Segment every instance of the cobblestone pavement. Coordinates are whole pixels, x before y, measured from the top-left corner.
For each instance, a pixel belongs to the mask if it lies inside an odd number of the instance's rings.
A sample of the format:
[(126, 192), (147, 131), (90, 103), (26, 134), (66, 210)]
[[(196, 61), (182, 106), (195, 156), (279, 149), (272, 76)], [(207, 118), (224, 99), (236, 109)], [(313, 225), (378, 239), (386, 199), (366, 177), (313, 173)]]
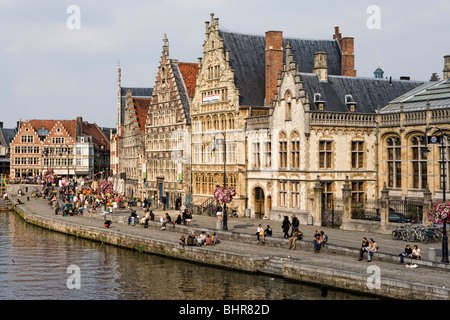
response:
[[(333, 253), (323, 251), (316, 253), (299, 249), (295, 250), (289, 250), (286, 243), (286, 247), (270, 246), (270, 238), (268, 237), (265, 245), (256, 242), (256, 235), (255, 242), (250, 243), (228, 240), (223, 240), (219, 245), (204, 247), (208, 250), (224, 251), (255, 256), (272, 256), (282, 259), (291, 259), (298, 263), (369, 275), (373, 274), (367, 268), (372, 265), (380, 267), (381, 277), (385, 279), (391, 279), (450, 288), (450, 273), (448, 269), (437, 268), (420, 265), (413, 269), (406, 268), (404, 264), (376, 260), (376, 254), (370, 264), (366, 259), (359, 261), (356, 256)], [(103, 216), (99, 212), (93, 216), (86, 212), (83, 216), (66, 216), (56, 215), (44, 199), (34, 199), (30, 197), (30, 202), (23, 198), (24, 207), (32, 213), (58, 220), (88, 226), (101, 228), (110, 232), (117, 232), (177, 243), (182, 234), (189, 235), (188, 227), (177, 225), (174, 229), (163, 231), (159, 229), (159, 219), (166, 212), (174, 219), (178, 216), (179, 211), (165, 211), (159, 209), (153, 210), (155, 214), (155, 220), (150, 228), (144, 228), (138, 224), (132, 226), (120, 221), (125, 221), (130, 213), (129, 209), (118, 210), (108, 216), (113, 222), (110, 229), (104, 229), (103, 224)], [(374, 238), (380, 248), (381, 253), (399, 254), (404, 248), (407, 242), (390, 239), (390, 235), (373, 234), (354, 231), (344, 231), (337, 229), (321, 227), (329, 237), (329, 244), (348, 248), (359, 249), (362, 237)], [(265, 228), (269, 223), (274, 232), (273, 238), (282, 238), (281, 221), (272, 221), (260, 219), (240, 218), (228, 218), (228, 231), (254, 235), (259, 224)], [(215, 229), (217, 218), (208, 216), (195, 215), (190, 227), (210, 229)], [(306, 238), (312, 238), (317, 226), (299, 226)], [(440, 248), (441, 243), (419, 245), (425, 257), (428, 247)], [(138, 216), (143, 217), (143, 208), (133, 207), (137, 212)], [(217, 231), (220, 239), (220, 230)]]

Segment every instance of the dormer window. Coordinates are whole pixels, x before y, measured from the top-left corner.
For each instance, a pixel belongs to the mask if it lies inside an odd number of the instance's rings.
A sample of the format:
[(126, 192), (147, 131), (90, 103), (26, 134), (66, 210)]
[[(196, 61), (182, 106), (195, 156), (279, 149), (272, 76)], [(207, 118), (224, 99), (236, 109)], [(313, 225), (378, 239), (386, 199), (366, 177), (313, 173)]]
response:
[(345, 103), (347, 107), (350, 112), (355, 112), (356, 108), (356, 103), (353, 98), (351, 94), (346, 94), (344, 98), (345, 99)]
[(316, 109), (320, 111), (324, 111), (325, 103), (326, 102), (322, 100), (321, 95), (320, 93), (314, 93), (314, 103), (316, 107)]

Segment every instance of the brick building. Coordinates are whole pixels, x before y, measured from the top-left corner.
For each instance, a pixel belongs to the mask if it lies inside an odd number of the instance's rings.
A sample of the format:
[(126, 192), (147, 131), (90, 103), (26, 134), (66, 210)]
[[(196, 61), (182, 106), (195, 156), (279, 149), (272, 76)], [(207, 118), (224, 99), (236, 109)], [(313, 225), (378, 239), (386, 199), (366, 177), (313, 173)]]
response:
[[(11, 143), (11, 177), (22, 178), (30, 176), (41, 176), (47, 169), (51, 168), (58, 175), (62, 177), (80, 177), (85, 176), (92, 177), (94, 170), (94, 161), (95, 155), (94, 151), (101, 148), (102, 141), (104, 141), (104, 148), (109, 149), (108, 139), (97, 125), (84, 122), (80, 116), (75, 120), (32, 120), (19, 122), (17, 133)], [(88, 143), (87, 152), (83, 151), (77, 143)], [(77, 159), (81, 159), (83, 154), (88, 159), (87, 164), (83, 164), (84, 161), (77, 161)]]

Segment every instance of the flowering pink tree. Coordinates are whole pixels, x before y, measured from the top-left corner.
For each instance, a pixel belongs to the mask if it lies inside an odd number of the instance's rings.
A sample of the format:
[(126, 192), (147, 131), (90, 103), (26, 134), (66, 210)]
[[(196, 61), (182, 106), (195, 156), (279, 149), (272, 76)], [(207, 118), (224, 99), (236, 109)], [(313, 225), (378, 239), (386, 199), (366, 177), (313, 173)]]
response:
[(427, 216), (429, 221), (435, 224), (441, 224), (445, 221), (448, 221), (450, 218), (450, 202), (446, 201), (437, 201), (429, 211), (428, 209)]
[(232, 196), (233, 198), (236, 194), (236, 192), (234, 188), (223, 188), (219, 186), (217, 186), (213, 193), (215, 198), (219, 201), (220, 204), (229, 203), (232, 201)]
[(55, 183), (55, 176), (52, 168), (48, 169), (44, 174), (44, 179), (50, 183)]
[(104, 180), (100, 180), (99, 185), (100, 191), (106, 194), (112, 195), (114, 192), (113, 182), (108, 181)]

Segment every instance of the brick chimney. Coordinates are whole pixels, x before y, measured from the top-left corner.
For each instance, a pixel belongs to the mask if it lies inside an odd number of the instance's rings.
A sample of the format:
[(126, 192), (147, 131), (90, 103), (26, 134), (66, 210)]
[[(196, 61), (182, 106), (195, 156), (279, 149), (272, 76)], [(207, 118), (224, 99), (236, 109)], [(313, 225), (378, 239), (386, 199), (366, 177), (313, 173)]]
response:
[(446, 55), (445, 57), (444, 55), (444, 66), (443, 75), (443, 79), (447, 79), (450, 78), (450, 55)]
[(77, 137), (81, 135), (83, 132), (83, 124), (82, 117), (77, 117), (76, 120), (76, 135)]
[(265, 34), (266, 45), (265, 52), (265, 105), (270, 105), (276, 94), (278, 81), (277, 82), (279, 71), (283, 69), (283, 35), (282, 31), (267, 31)]
[(339, 27), (335, 27), (335, 34), (333, 35), (333, 39), (337, 39), (341, 48), (342, 53), (341, 60), (341, 76), (349, 76), (356, 77), (356, 71), (354, 68), (354, 37), (343, 37), (339, 31)]

